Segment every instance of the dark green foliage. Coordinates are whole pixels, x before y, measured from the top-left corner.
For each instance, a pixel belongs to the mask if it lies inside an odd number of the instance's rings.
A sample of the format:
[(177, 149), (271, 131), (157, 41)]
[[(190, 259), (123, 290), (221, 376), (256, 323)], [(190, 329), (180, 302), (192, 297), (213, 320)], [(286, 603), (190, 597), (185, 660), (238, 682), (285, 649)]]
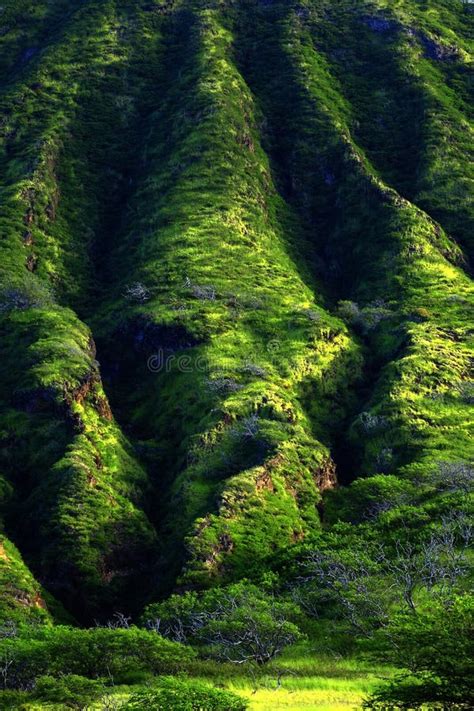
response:
[(193, 651), (161, 637), (157, 633), (133, 627), (126, 629), (93, 628), (85, 630), (68, 627), (20, 627), (17, 634), (0, 639), (0, 655), (11, 660), (6, 679), (6, 688), (20, 689), (31, 688), (37, 678), (45, 675), (59, 677), (72, 674), (93, 679), (108, 678), (119, 682), (129, 674), (141, 672), (161, 673), (177, 670), (195, 657)]
[(75, 675), (66, 675), (59, 678), (47, 676), (39, 677), (36, 681), (34, 692), (34, 697), (43, 702), (47, 702), (59, 704), (65, 708), (78, 709), (82, 709), (86, 708), (94, 701), (103, 694), (104, 686), (102, 682)]
[[(140, 630), (22, 629), (21, 621), (48, 623), (65, 615), (53, 595), (83, 623), (107, 619), (117, 610), (137, 614), (146, 600), (161, 599), (178, 585), (194, 590), (151, 607), (171, 637), (180, 634), (214, 657), (265, 662), (300, 635), (285, 596), (292, 592), (305, 611), (343, 628), (351, 614), (361, 634), (374, 634), (406, 605), (421, 616), (447, 586), (451, 596), (467, 586), (469, 560), (463, 536), (473, 512), (472, 347), (472, 81), (470, 77), (472, 17), (457, 0), (336, 0), (153, 0), (145, 4), (124, 0), (4, 0), (0, 14), (0, 619), (20, 625), (20, 635), (0, 640), (16, 650), (17, 686), (25, 687), (40, 674), (106, 676), (105, 661), (123, 679), (159, 670), (190, 654)], [(260, 581), (267, 567), (275, 567), (281, 577), (274, 597), (241, 579)], [(438, 571), (446, 579), (428, 580), (422, 561), (428, 547)], [(394, 566), (414, 583), (400, 587)], [(317, 565), (302, 583), (309, 554)], [(327, 585), (330, 570), (347, 578)], [(416, 693), (431, 695), (424, 676)], [(126, 639), (132, 651), (119, 665)], [(422, 673), (441, 678), (431, 663)], [(265, 653), (254, 647), (257, 636), (264, 639)]]
[(123, 708), (132, 711), (202, 711), (245, 711), (247, 703), (235, 694), (211, 686), (202, 682), (180, 678), (164, 677), (158, 680), (157, 686), (134, 693)]
[(0, 709), (3, 711), (10, 711), (13, 709), (25, 709), (25, 705), (31, 701), (31, 696), (28, 692), (12, 691), (2, 691), (0, 694)]
[(263, 589), (244, 581), (227, 587), (210, 590), (200, 595), (191, 592), (173, 596), (163, 603), (151, 605), (145, 610), (144, 617), (148, 625), (154, 627), (168, 638), (199, 645), (204, 653), (219, 660), (241, 664), (247, 662), (263, 665), (279, 655), (285, 647), (302, 639), (302, 633), (293, 621), (298, 615), (298, 608), (293, 604), (276, 599)]
[(457, 709), (470, 709), (474, 702), (474, 601), (472, 595), (463, 595), (448, 606), (436, 603), (418, 615), (402, 614), (394, 617), (386, 629), (380, 632), (374, 643), (377, 655), (389, 660), (396, 666), (407, 670), (403, 675), (399, 675), (388, 685), (380, 688), (366, 704), (365, 708), (384, 709), (398, 708), (405, 709), (424, 708), (427, 703), (430, 708)]

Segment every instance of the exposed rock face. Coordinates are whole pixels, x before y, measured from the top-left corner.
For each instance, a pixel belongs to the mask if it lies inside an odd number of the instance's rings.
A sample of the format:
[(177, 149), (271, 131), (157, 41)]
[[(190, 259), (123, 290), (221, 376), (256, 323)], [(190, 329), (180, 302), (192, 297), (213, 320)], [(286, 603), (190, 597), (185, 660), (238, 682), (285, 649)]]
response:
[(365, 16), (360, 19), (365, 25), (375, 32), (382, 33), (386, 33), (396, 31), (400, 29), (399, 24), (392, 20), (390, 20), (380, 16)]
[(336, 465), (334, 461), (329, 458), (322, 464), (320, 469), (317, 472), (315, 477), (317, 485), (320, 491), (323, 492), (333, 488), (337, 485), (337, 480)]
[(437, 61), (454, 61), (460, 58), (460, 54), (459, 49), (455, 46), (447, 45), (428, 36), (421, 32), (417, 33), (417, 34), (423, 46), (425, 55), (428, 58)]

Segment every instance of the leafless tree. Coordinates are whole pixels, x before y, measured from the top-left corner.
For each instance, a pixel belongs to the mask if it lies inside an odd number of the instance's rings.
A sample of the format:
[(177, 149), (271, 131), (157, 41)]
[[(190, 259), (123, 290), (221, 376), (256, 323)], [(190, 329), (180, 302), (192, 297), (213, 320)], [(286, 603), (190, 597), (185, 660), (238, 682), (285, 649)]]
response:
[(466, 462), (441, 462), (436, 470), (432, 472), (426, 477), (425, 481), (440, 491), (453, 492), (458, 492), (468, 494), (474, 490), (474, 466)]
[(127, 616), (120, 612), (115, 612), (112, 619), (107, 622), (105, 626), (111, 629), (129, 629), (131, 622), (132, 618)]
[(176, 616), (171, 619), (164, 620), (161, 618), (156, 618), (147, 622), (147, 628), (176, 642), (184, 644), (188, 643), (192, 637), (195, 621), (192, 621), (189, 626), (180, 617)]
[(394, 550), (383, 544), (376, 546), (366, 555), (355, 552), (348, 556), (342, 556), (336, 552), (312, 551), (301, 564), (300, 575), (293, 589), (294, 598), (314, 617), (319, 608), (329, 600), (337, 603), (347, 621), (361, 634), (371, 634), (373, 630), (388, 623), (393, 604), (406, 605), (413, 613), (417, 612), (418, 592), (425, 590), (447, 602), (456, 591), (460, 580), (468, 572), (468, 550), (472, 544), (473, 530), (471, 522), (461, 513), (455, 512), (443, 518), (439, 529), (422, 543), (408, 538), (396, 542)]
[(0, 677), (3, 689), (7, 689), (10, 675), (11, 668), (15, 661), (15, 655), (13, 651), (9, 650), (5, 650), (0, 657)]
[(377, 574), (377, 561), (355, 555), (349, 560), (345, 560), (335, 555), (318, 551), (312, 551), (303, 562), (302, 573), (296, 585), (304, 585), (299, 597), (304, 597), (306, 591), (310, 590), (312, 583), (316, 584), (315, 599), (312, 606), (317, 607), (318, 602), (327, 602), (328, 594), (341, 608), (345, 617), (360, 634), (371, 634), (372, 629), (388, 622), (388, 600), (392, 597), (389, 584)]
[(384, 568), (393, 579), (394, 583), (401, 592), (404, 601), (412, 611), (416, 611), (415, 593), (420, 589), (432, 591), (445, 598), (453, 592), (460, 578), (467, 574), (467, 552), (471, 545), (472, 537), (472, 527), (469, 521), (459, 514), (452, 514), (443, 518), (441, 528), (431, 535), (427, 541), (418, 546), (410, 541), (396, 544), (396, 555), (392, 556), (383, 551), (380, 559)]
[(297, 627), (288, 620), (287, 607), (281, 603), (268, 596), (264, 598), (255, 597), (254, 593), (224, 591), (218, 597), (212, 599), (212, 603), (203, 605), (197, 602), (185, 611), (166, 615), (166, 619), (158, 618), (149, 622), (148, 627), (178, 642), (197, 642), (205, 647), (214, 658), (236, 664), (256, 663), (259, 667), (272, 660), (288, 645), (299, 639), (301, 635)]

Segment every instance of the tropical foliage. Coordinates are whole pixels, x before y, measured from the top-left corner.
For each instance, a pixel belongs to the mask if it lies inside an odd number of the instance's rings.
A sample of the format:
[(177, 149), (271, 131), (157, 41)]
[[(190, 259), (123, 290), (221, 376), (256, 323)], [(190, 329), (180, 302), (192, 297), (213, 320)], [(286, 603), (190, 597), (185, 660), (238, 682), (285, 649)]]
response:
[[(0, 681), (4, 688), (1, 704), (101, 705), (238, 707), (242, 702), (190, 677), (245, 674), (256, 682), (275, 672), (278, 691), (287, 655), (329, 653), (389, 667), (390, 682), (366, 702), (376, 707), (472, 706), (471, 668), (455, 658), (454, 639), (469, 657), (474, 469), (473, 404), (473, 221), (472, 34), (474, 13), (460, 0), (113, 0), (3, 0), (0, 10)], [(166, 676), (180, 670), (191, 675), (173, 682)]]

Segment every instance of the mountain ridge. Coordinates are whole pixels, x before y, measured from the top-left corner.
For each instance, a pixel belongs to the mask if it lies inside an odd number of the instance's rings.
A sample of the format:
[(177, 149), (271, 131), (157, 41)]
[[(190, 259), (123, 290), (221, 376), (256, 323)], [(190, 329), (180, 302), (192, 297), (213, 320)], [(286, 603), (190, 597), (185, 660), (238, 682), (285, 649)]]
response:
[[(338, 463), (345, 483), (386, 476), (409, 482), (426, 476), (442, 462), (472, 462), (472, 243), (472, 164), (465, 158), (473, 143), (469, 113), (469, 17), (454, 0), (429, 3), (348, 2), (130, 2), (86, 2), (65, 15), (66, 3), (5, 2), (0, 50), (2, 123), (1, 366), (0, 480), (5, 531), (15, 543), (1, 543), (2, 609), (21, 618), (47, 619), (51, 594), (82, 622), (106, 616), (118, 608), (138, 612), (143, 603), (180, 586), (207, 587), (253, 575), (277, 553), (321, 528), (321, 506), (327, 521), (344, 518), (352, 494), (350, 485), (322, 497), (336, 482)], [(170, 358), (171, 368), (157, 371), (150, 358)]]

